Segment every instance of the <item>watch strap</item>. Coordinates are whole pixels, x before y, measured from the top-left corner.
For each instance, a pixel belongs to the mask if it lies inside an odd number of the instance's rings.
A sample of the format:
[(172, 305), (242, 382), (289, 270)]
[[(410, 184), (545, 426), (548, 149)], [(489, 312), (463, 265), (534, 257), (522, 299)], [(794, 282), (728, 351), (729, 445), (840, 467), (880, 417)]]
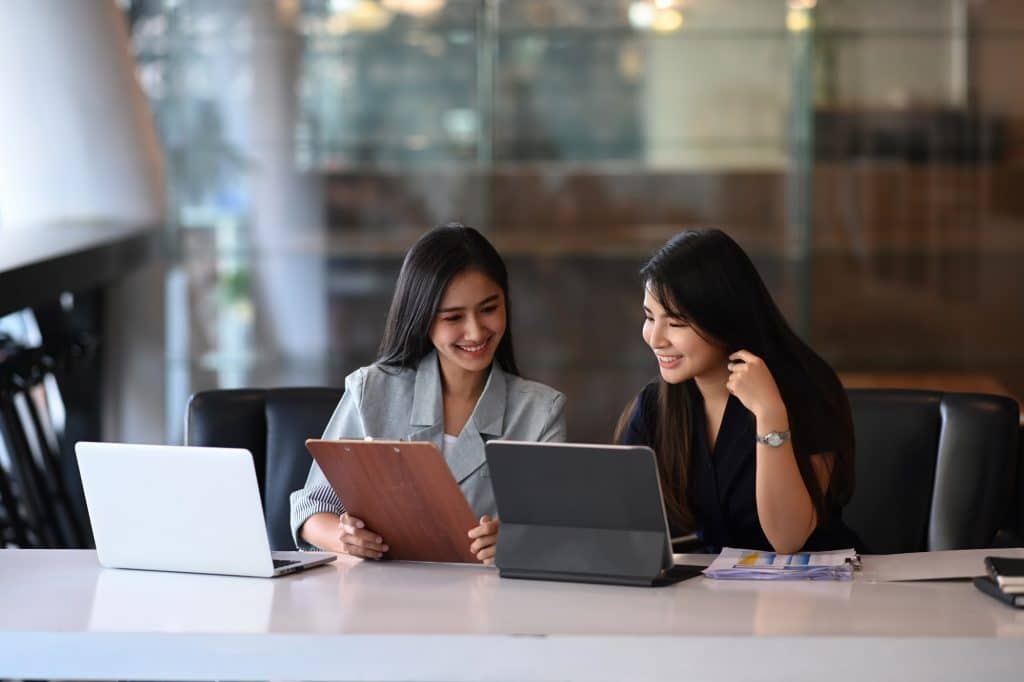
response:
[(762, 435), (756, 435), (756, 442), (771, 447), (779, 447), (789, 440), (791, 435), (789, 430), (785, 431), (771, 431)]

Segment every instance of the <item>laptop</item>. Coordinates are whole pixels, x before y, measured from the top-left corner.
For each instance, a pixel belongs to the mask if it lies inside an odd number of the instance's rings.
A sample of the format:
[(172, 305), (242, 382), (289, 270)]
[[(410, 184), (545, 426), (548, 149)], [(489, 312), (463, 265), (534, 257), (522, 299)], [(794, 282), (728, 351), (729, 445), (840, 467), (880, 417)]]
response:
[(246, 449), (78, 442), (75, 449), (100, 564), (106, 567), (261, 577), (276, 577), (335, 560), (335, 554), (323, 552), (270, 552), (252, 455)]
[(630, 446), (521, 442), (492, 440), (484, 446), (501, 524), (495, 560), (502, 577), (643, 586), (668, 585), (700, 574), (703, 566), (675, 566), (654, 451), (644, 446)]

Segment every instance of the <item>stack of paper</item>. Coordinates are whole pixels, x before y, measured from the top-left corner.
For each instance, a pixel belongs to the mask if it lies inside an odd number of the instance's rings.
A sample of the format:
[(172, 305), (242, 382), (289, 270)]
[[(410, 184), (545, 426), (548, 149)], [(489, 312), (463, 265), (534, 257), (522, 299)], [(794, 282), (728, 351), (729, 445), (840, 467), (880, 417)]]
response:
[(851, 580), (857, 560), (857, 553), (852, 549), (817, 552), (805, 552), (794, 554), (780, 554), (772, 552), (731, 548), (726, 547), (703, 573), (710, 578), (736, 580)]

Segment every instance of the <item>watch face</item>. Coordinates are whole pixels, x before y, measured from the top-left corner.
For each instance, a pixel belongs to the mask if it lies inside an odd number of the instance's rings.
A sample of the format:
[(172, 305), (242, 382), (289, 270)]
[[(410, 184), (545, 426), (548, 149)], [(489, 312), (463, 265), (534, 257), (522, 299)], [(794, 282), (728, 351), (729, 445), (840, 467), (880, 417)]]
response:
[(772, 432), (766, 435), (765, 440), (768, 445), (772, 447), (779, 447), (784, 441), (781, 435), (777, 432)]

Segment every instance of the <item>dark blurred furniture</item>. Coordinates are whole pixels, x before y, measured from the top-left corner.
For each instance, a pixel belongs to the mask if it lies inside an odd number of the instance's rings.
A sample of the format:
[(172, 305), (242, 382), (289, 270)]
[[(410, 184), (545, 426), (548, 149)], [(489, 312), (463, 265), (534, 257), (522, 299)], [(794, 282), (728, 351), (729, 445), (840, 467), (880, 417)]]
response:
[(814, 112), (815, 156), (818, 161), (844, 161), (852, 159), (896, 160), (920, 164), (932, 162), (962, 163), (966, 164), (998, 161), (1005, 157), (1008, 145), (1008, 126), (1005, 118), (959, 108), (939, 109), (910, 108), (896, 110), (818, 109)]
[(1010, 514), (1014, 498), (1020, 495), (1017, 473), (1019, 426), (1019, 408), (1016, 400), (1003, 396), (904, 389), (848, 389), (856, 434), (856, 490), (844, 513), (845, 520), (858, 534), (873, 554), (990, 547)]
[(303, 486), (313, 460), (304, 446), (306, 438), (320, 438), (343, 393), (343, 389), (312, 387), (311, 388), (229, 389), (198, 392), (190, 398), (186, 414), (185, 441), (186, 445), (246, 448), (253, 454), (271, 546), (273, 550), (294, 550), (289, 521), (289, 494)]
[[(31, 313), (38, 334), (0, 335), (0, 448), (6, 455), (0, 458), (0, 547), (86, 548), (93, 546), (73, 448), (78, 440), (101, 440), (103, 370), (101, 361), (108, 291), (133, 270), (159, 258), (163, 226), (90, 221), (5, 227), (0, 254), (0, 316)], [(55, 406), (61, 404), (64, 418), (59, 424), (54, 418)]]
[(91, 548), (91, 535), (87, 528), (84, 510), (70, 492), (67, 468), (64, 464), (59, 434), (55, 432), (46, 382), (51, 377), (57, 384), (73, 375), (74, 355), (80, 356), (88, 354), (76, 339), (50, 335), (42, 347), (27, 347), (0, 333), (0, 441), (7, 456), (0, 462), (0, 547), (9, 546), (41, 548)]

